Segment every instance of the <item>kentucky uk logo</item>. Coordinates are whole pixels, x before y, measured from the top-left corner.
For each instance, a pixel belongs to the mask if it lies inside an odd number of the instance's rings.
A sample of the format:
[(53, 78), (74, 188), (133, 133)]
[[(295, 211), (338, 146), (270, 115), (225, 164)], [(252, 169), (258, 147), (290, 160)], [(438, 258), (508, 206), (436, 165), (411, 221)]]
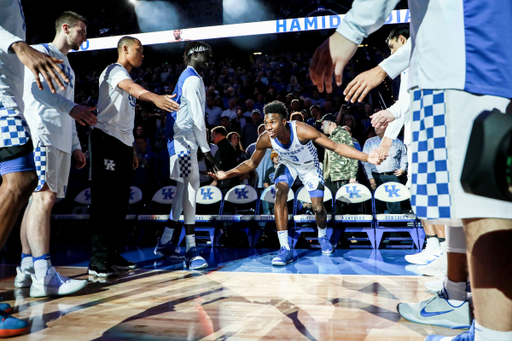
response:
[(391, 188), (389, 188), (389, 185), (385, 185), (385, 190), (388, 194), (388, 197), (392, 198), (393, 196), (398, 197), (402, 196), (397, 192), (401, 189), (396, 189), (396, 186), (394, 185), (390, 185)]
[(162, 189), (162, 193), (164, 200), (172, 200), (174, 195), (174, 191), (173, 193), (172, 189), (164, 189), (166, 188)]
[(213, 200), (213, 196), (212, 198), (213, 192), (210, 188), (207, 188), (205, 191), (204, 187), (202, 190), (201, 188), (201, 195), (203, 196), (203, 200)]
[(350, 187), (346, 187), (346, 193), (350, 195), (349, 198), (359, 198), (362, 196), (358, 193), (362, 190), (358, 190), (356, 186), (352, 186)]
[(243, 188), (239, 189), (235, 189), (235, 192), (237, 196), (237, 199), (248, 199), (248, 191), (247, 191)]

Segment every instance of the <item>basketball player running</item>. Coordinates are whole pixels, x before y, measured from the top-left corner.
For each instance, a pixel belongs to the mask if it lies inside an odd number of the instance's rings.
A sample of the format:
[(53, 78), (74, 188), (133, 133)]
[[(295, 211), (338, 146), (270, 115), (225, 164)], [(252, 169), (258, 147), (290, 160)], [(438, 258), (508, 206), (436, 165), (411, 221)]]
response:
[(211, 177), (218, 181), (248, 173), (256, 169), (268, 148), (273, 149), (279, 154), (279, 163), (275, 172), (276, 195), (275, 202), (275, 216), (278, 235), (281, 247), (277, 255), (272, 261), (272, 265), (283, 266), (293, 261), (293, 256), (288, 243), (287, 219), (288, 215), (287, 198), (290, 187), (298, 176), (309, 192), (318, 228), (318, 235), (323, 255), (333, 253), (333, 247), (326, 235), (327, 214), (323, 204), (324, 190), (324, 182), (316, 149), (313, 142), (340, 155), (373, 164), (380, 164), (382, 160), (377, 154), (376, 150), (369, 155), (358, 151), (354, 148), (347, 145), (335, 143), (311, 126), (302, 122), (294, 121), (287, 122), (288, 111), (282, 102), (275, 101), (268, 104), (264, 107), (265, 117), (264, 121), (266, 132), (260, 135), (256, 143), (256, 149), (251, 158), (233, 169), (226, 172), (219, 171), (217, 175), (209, 173)]
[(158, 255), (169, 256), (173, 258), (180, 257), (181, 251), (173, 241), (174, 230), (178, 227), (179, 216), (183, 213), (186, 232), (186, 242), (185, 265), (192, 270), (205, 268), (209, 265), (198, 253), (195, 242), (195, 223), (196, 195), (199, 188), (199, 171), (197, 159), (197, 149), (201, 148), (207, 161), (214, 166), (216, 162), (211, 154), (209, 144), (207, 140), (205, 120), (205, 87), (199, 72), (204, 71), (207, 67), (212, 55), (211, 47), (203, 42), (195, 41), (187, 44), (184, 54), (184, 60), (188, 67), (181, 74), (173, 94), (176, 95), (176, 101), (180, 106), (180, 110), (169, 112), (167, 118), (166, 133), (170, 158), (170, 178), (177, 181), (177, 188), (172, 207), (169, 220), (162, 236), (158, 241), (154, 253)]

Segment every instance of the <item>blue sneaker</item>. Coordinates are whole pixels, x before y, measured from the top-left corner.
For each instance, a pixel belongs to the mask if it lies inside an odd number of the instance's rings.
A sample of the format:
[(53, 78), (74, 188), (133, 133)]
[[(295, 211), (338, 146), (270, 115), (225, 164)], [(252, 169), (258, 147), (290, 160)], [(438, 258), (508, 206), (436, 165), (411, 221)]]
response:
[(196, 247), (191, 247), (185, 254), (185, 265), (191, 270), (196, 270), (206, 268), (208, 267), (208, 264), (203, 257), (200, 256), (198, 251)]
[(3, 311), (0, 311), (0, 337), (10, 337), (24, 334), (28, 332), (30, 328), (28, 322), (15, 318), (8, 314)]
[(173, 244), (169, 241), (168, 243), (164, 244), (160, 242), (160, 238), (158, 238), (157, 243), (157, 244), (154, 250), (154, 254), (160, 256), (169, 257), (173, 259), (182, 259), (185, 257), (181, 250), (179, 246)]
[(6, 312), (6, 313), (10, 313), (12, 309), (12, 308), (9, 304), (1, 302), (0, 305), (0, 310)]
[(334, 248), (332, 244), (330, 242), (327, 236), (324, 236), (318, 239), (318, 240), (321, 246), (321, 250), (323, 254), (330, 254), (333, 252)]
[(475, 322), (474, 320), (469, 330), (462, 333), (454, 337), (450, 337), (438, 335), (430, 335), (425, 338), (425, 341), (474, 341), (475, 337)]
[(287, 249), (283, 246), (278, 252), (277, 256), (272, 260), (272, 265), (277, 266), (283, 266), (293, 261), (293, 256), (292, 251)]

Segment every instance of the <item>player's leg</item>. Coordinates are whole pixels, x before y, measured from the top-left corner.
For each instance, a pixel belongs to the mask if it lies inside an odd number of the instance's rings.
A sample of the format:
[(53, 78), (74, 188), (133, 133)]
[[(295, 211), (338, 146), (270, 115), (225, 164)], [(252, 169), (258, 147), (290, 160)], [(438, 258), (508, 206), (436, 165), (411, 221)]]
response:
[(279, 164), (275, 172), (275, 181), (274, 179), (276, 189), (275, 206), (275, 218), (278, 237), (281, 246), (277, 256), (272, 261), (272, 265), (280, 266), (285, 265), (293, 261), (293, 254), (290, 249), (288, 235), (288, 212), (287, 201), (289, 189), (295, 180), (295, 176), (285, 164)]

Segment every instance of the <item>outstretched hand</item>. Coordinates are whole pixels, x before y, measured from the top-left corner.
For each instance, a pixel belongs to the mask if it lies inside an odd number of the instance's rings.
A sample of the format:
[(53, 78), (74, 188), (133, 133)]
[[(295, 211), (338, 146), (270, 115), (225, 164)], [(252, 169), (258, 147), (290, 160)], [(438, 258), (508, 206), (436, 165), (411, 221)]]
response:
[(328, 93), (332, 93), (332, 76), (334, 71), (336, 84), (340, 86), (342, 82), (342, 75), (344, 67), (357, 50), (357, 45), (336, 32), (332, 36), (323, 43), (315, 52), (310, 68), (310, 74), (313, 84), (317, 86), (319, 92), (323, 92), (325, 83), (325, 89)]
[(90, 125), (95, 125), (97, 122), (97, 118), (91, 111), (95, 110), (97, 108), (95, 107), (88, 107), (80, 105), (76, 105), (71, 111), (71, 112), (68, 114), (80, 124), (84, 126), (87, 124)]
[(208, 171), (208, 175), (216, 181), (218, 182), (218, 181), (226, 179), (226, 173), (223, 171), (217, 171), (217, 173), (209, 172)]
[(178, 103), (171, 99), (177, 96), (174, 93), (172, 96), (166, 95), (160, 95), (153, 101), (156, 106), (161, 109), (170, 112), (177, 112), (180, 108)]
[(382, 110), (369, 117), (372, 119), (371, 122), (373, 127), (378, 128), (380, 127), (384, 128), (388, 126), (387, 125), (395, 120), (395, 118), (393, 114), (388, 110)]
[(368, 154), (368, 160), (367, 162), (374, 165), (378, 165), (382, 163), (385, 159), (385, 156), (384, 158), (380, 156), (379, 151), (377, 148), (376, 150), (374, 150)]
[(356, 101), (361, 102), (367, 95), (370, 91), (381, 83), (386, 78), (387, 74), (380, 66), (376, 66), (370, 70), (364, 72), (360, 74), (349, 83), (345, 89), (343, 93), (345, 96), (345, 101), (355, 103)]

